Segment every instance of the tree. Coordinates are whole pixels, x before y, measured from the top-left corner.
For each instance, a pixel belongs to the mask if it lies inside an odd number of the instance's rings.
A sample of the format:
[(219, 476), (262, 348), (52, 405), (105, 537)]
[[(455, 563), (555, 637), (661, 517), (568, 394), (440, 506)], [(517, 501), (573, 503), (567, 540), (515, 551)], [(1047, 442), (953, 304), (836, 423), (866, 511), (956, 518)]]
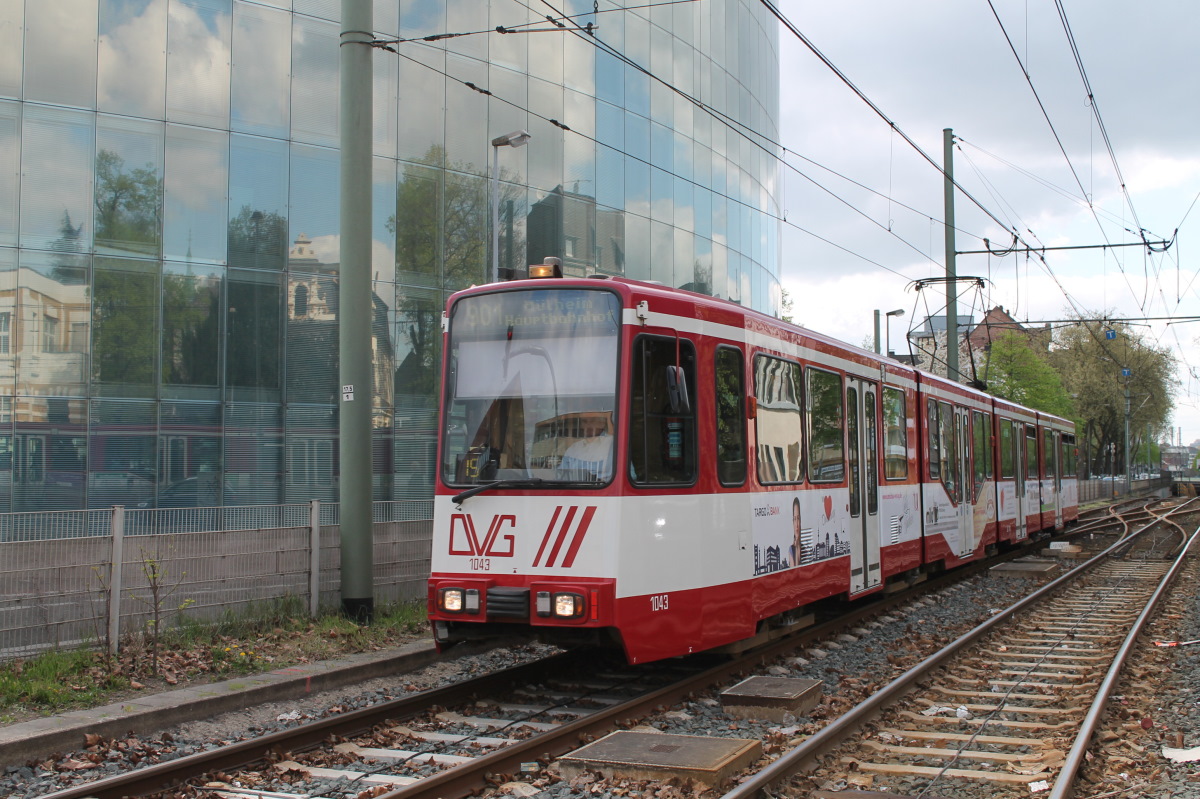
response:
[(1027, 336), (1015, 331), (1005, 331), (992, 340), (986, 358), (985, 369), (988, 391), (998, 397), (1065, 418), (1071, 418), (1075, 410), (1070, 397), (1063, 386), (1061, 377), (1045, 359), (1031, 348)]
[[(1126, 325), (1108, 325), (1100, 319), (1082, 319), (1058, 331), (1048, 358), (1061, 377), (1067, 391), (1075, 400), (1079, 428), (1077, 440), (1081, 450), (1081, 461), (1093, 470), (1101, 469), (1107, 450), (1115, 452), (1114, 465), (1123, 472), (1126, 396), (1128, 390), (1129, 406), (1130, 452), (1135, 452), (1141, 444), (1142, 435), (1149, 429), (1152, 437), (1165, 428), (1173, 407), (1172, 394), (1177, 385), (1175, 361), (1169, 350), (1157, 347)], [(1107, 339), (1109, 329), (1116, 335)]]
[(142, 168), (126, 169), (124, 160), (112, 150), (101, 149), (96, 156), (96, 182), (95, 199), (96, 219), (95, 240), (97, 247), (145, 255), (158, 255), (160, 243), (162, 196), (162, 180), (154, 166), (149, 164)]

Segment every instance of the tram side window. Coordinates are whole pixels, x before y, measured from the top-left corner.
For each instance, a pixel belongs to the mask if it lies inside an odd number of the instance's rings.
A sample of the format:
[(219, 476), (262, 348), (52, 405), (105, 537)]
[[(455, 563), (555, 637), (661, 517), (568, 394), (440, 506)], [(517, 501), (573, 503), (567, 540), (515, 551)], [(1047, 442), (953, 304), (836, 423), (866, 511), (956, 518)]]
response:
[(973, 444), (972, 453), (973, 495), (977, 497), (988, 475), (988, 465), (990, 461), (990, 439), (987, 426), (988, 416), (980, 412), (971, 411)]
[(927, 403), (928, 461), (930, 479), (936, 480), (940, 478), (941, 451), (940, 436), (940, 428), (938, 420), (938, 406), (935, 400), (929, 399)]
[(939, 402), (939, 410), (941, 458), (946, 467), (942, 470), (941, 480), (949, 496), (956, 502), (961, 500), (960, 476), (962, 472), (962, 464), (961, 453), (955, 421), (954, 409), (949, 403)]
[[(639, 485), (654, 484), (687, 483), (694, 481), (696, 473), (695, 374), (695, 353), (691, 342), (644, 336), (636, 340), (632, 359), (633, 369), (631, 395), (630, 449), (630, 480)], [(691, 400), (686, 406), (673, 399), (668, 384), (668, 367), (676, 366), (677, 346), (679, 363), (684, 372), (687, 397)]]
[(1025, 425), (1026, 445), (1026, 479), (1030, 480), (1034, 480), (1038, 479), (1039, 475), (1037, 451), (1037, 439), (1035, 426)]
[(718, 478), (722, 485), (739, 485), (744, 483), (746, 475), (746, 444), (744, 402), (744, 381), (743, 358), (741, 351), (730, 347), (719, 347), (716, 351), (714, 364), (716, 431), (717, 449), (716, 453)]
[(1009, 420), (1000, 420), (999, 425), (1000, 467), (1000, 477), (1009, 480), (1015, 476), (1015, 452), (1013, 430), (1013, 423)]
[(796, 363), (773, 357), (759, 355), (755, 360), (756, 430), (757, 443), (756, 454), (758, 480), (761, 484), (798, 483), (803, 480), (802, 452), (801, 391), (801, 367)]
[(1076, 471), (1077, 467), (1076, 460), (1075, 439), (1074, 435), (1064, 434), (1062, 437), (1063, 467), (1062, 471), (1064, 476), (1072, 477), (1076, 476)]
[(1045, 475), (1048, 479), (1054, 477), (1056, 472), (1056, 457), (1057, 449), (1055, 446), (1055, 432), (1049, 429), (1043, 429), (1043, 450), (1045, 462)]
[(883, 402), (885, 446), (884, 460), (885, 478), (890, 480), (906, 478), (908, 474), (907, 443), (907, 418), (905, 393), (900, 389), (885, 387), (883, 391)]
[(809, 479), (815, 482), (841, 482), (845, 475), (844, 450), (844, 423), (842, 379), (839, 375), (815, 369), (808, 369), (806, 403), (807, 415)]

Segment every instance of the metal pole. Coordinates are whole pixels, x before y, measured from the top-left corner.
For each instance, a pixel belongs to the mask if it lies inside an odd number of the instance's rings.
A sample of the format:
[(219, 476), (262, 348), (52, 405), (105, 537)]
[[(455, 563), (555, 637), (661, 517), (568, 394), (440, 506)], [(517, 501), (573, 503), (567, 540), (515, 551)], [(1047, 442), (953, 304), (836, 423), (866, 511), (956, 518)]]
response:
[(372, 161), (372, 3), (362, 0), (341, 0), (342, 24), (340, 43), (340, 262), (338, 319), (339, 327), (339, 375), (341, 386), (339, 429), (340, 474), (339, 478), (342, 610), (348, 617), (369, 622), (374, 612), (373, 574), (371, 420), (372, 388), (371, 322), (373, 313), (370, 278)]
[(1127, 496), (1131, 493), (1130, 437), (1131, 403), (1131, 397), (1128, 385), (1126, 385), (1124, 391), (1125, 406), (1124, 425), (1124, 456), (1125, 478), (1125, 492)]
[(874, 311), (874, 350), (877, 354), (881, 353), (880, 334), (880, 318), (881, 314), (880, 310), (876, 309)]
[(107, 644), (109, 655), (116, 655), (119, 649), (121, 608), (123, 589), (123, 545), (125, 521), (125, 510), (123, 505), (115, 505), (111, 507), (110, 529), (112, 541), (111, 556), (111, 566), (109, 578), (109, 595)]
[(491, 182), (492, 239), (492, 271), (491, 278), (492, 282), (499, 282), (499, 194), (498, 190), (499, 180), (499, 145), (493, 144), (493, 162)]
[(956, 269), (953, 165), (953, 129), (947, 128), (943, 130), (944, 158), (945, 253), (946, 285), (947, 375), (950, 380), (960, 381), (956, 291)]

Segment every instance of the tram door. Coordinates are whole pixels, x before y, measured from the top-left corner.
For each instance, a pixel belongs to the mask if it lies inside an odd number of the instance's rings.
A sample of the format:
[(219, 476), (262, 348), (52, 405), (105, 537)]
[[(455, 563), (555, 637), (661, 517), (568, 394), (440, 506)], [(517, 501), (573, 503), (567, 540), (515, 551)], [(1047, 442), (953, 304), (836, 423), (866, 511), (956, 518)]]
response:
[(1047, 438), (1048, 450), (1047, 457), (1047, 469), (1053, 469), (1054, 514), (1054, 529), (1061, 529), (1064, 525), (1062, 490), (1062, 470), (1063, 460), (1061, 456), (1061, 435), (1056, 431), (1048, 431)]
[(881, 579), (880, 556), (880, 526), (878, 500), (879, 459), (877, 422), (879, 418), (877, 384), (850, 377), (847, 382), (847, 431), (848, 441), (850, 529), (851, 568), (850, 591), (852, 595), (878, 586)]
[(1028, 535), (1027, 514), (1027, 502), (1025, 477), (1027, 470), (1027, 460), (1028, 456), (1025, 437), (1022, 431), (1022, 426), (1018, 425), (1013, 422), (1005, 420), (1003, 424), (1009, 425), (1014, 430), (1013, 439), (1017, 453), (1014, 477), (1014, 488), (1016, 500), (1016, 517), (1015, 540), (1020, 541), (1026, 539)]
[(973, 501), (974, 495), (972, 488), (973, 482), (972, 465), (970, 449), (972, 438), (969, 423), (969, 411), (955, 405), (954, 411), (955, 429), (955, 450), (958, 492), (957, 516), (959, 539), (958, 556), (963, 557), (971, 554), (975, 548)]

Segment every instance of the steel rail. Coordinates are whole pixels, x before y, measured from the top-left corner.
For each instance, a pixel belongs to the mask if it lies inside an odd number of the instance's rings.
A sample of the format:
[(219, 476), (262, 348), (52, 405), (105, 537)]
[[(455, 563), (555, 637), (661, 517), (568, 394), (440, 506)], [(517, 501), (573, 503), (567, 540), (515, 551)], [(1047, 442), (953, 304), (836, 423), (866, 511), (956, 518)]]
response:
[[(964, 634), (941, 650), (910, 669), (851, 710), (826, 726), (768, 766), (723, 795), (720, 799), (756, 799), (761, 794), (768, 796), (767, 788), (795, 774), (807, 765), (839, 744), (888, 705), (902, 698), (913, 685), (966, 647), (981, 639), (994, 628), (1098, 566), (1117, 551), (1131, 546), (1136, 539), (1147, 532), (1158, 522), (1154, 521), (1127, 537), (1115, 542), (1095, 556)], [(1175, 510), (1181, 511), (1189, 502)]]
[(1047, 799), (1070, 799), (1074, 794), (1074, 780), (1085, 761), (1093, 734), (1097, 728), (1120, 678), (1125, 663), (1162, 598), (1170, 588), (1184, 564), (1191, 548), (1200, 535), (1200, 529), (1196, 530), (1188, 540), (1125, 638), (1112, 663), (1082, 723), (1076, 739), (1063, 764)]

